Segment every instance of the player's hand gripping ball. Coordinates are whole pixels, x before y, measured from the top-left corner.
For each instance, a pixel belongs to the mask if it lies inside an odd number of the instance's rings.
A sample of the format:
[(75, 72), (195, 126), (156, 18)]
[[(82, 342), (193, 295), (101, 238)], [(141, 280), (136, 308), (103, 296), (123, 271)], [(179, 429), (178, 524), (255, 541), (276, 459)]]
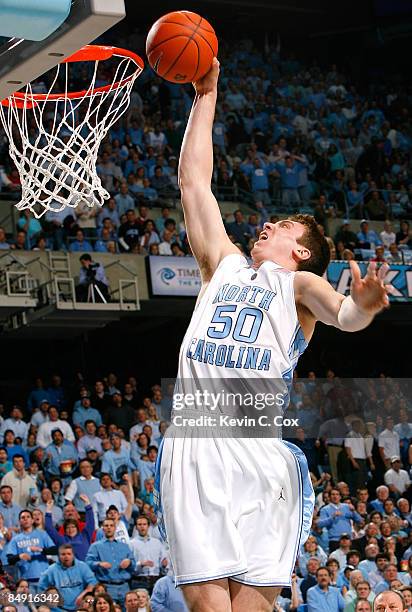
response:
[(180, 84), (198, 81), (210, 70), (213, 59), (218, 54), (218, 41), (214, 30), (208, 21), (195, 13), (188, 11), (177, 11), (165, 15), (156, 21), (149, 31), (146, 43), (146, 52), (149, 63), (155, 72), (161, 77), (171, 82)]

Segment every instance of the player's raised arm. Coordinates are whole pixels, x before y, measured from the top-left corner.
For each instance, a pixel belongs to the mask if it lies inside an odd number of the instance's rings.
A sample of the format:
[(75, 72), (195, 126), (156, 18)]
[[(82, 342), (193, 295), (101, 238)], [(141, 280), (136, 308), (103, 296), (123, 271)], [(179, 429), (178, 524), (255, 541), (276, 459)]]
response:
[(215, 58), (212, 67), (208, 74), (202, 79), (194, 84), (196, 94), (184, 137), (180, 156), (179, 169), (179, 184), (182, 196), (182, 203), (188, 237), (191, 248), (200, 268), (203, 282), (208, 282), (222, 258), (231, 253), (239, 253), (238, 249), (231, 242), (226, 233), (222, 220), (218, 204), (211, 190), (211, 183), (213, 168), (213, 155), (212, 132), (217, 95), (217, 86), (219, 71), (219, 63)]
[(356, 262), (350, 261), (352, 275), (351, 294), (345, 297), (334, 290), (326, 280), (309, 272), (296, 272), (294, 286), (297, 305), (303, 307), (308, 312), (308, 316), (344, 331), (352, 332), (362, 330), (370, 324), (376, 314), (389, 305), (389, 301), (384, 281), (388, 268), (385, 264), (377, 271), (375, 262), (369, 265), (366, 275), (362, 280), (359, 267)]

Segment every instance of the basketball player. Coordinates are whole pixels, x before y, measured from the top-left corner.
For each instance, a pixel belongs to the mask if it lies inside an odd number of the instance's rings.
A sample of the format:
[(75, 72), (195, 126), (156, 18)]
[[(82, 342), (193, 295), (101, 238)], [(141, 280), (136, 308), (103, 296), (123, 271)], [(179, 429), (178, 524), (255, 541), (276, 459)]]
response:
[[(384, 282), (387, 267), (370, 265), (366, 277), (362, 279), (357, 264), (351, 260), (352, 283), (350, 296), (345, 297), (335, 291), (322, 277), (329, 261), (329, 247), (309, 215), (297, 215), (276, 223), (266, 223), (251, 253), (253, 262), (251, 266), (226, 234), (219, 209), (210, 187), (213, 166), (212, 129), (215, 110), (219, 65), (216, 58), (210, 72), (195, 85), (196, 94), (183, 142), (179, 166), (182, 201), (189, 241), (201, 271), (202, 286), (195, 310), (181, 348), (176, 388), (184, 393), (201, 387), (202, 380), (212, 379), (224, 386), (239, 382), (247, 388), (251, 380), (290, 381), (299, 356), (307, 346), (318, 320), (344, 331), (358, 331), (369, 325), (375, 315), (389, 304)], [(157, 485), (161, 498), (161, 514), (170, 548), (176, 584), (181, 586), (191, 612), (270, 612), (281, 588), (290, 584), (297, 552), (309, 534), (314, 498), (304, 455), (293, 445), (282, 442), (280, 430), (271, 438), (179, 436), (173, 423), (164, 441), (157, 472)]]

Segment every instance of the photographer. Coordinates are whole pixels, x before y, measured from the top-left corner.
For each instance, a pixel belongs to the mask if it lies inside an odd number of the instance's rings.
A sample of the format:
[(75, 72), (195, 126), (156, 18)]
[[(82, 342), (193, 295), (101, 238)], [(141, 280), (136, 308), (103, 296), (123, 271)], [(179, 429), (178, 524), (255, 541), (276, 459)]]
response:
[[(93, 301), (98, 302), (103, 302), (99, 293), (100, 292), (106, 302), (110, 300), (108, 283), (103, 266), (99, 263), (93, 262), (91, 257), (87, 252), (80, 257), (80, 262), (81, 266), (79, 276), (79, 283), (76, 287), (76, 300), (83, 302)], [(93, 295), (94, 299), (89, 298)]]

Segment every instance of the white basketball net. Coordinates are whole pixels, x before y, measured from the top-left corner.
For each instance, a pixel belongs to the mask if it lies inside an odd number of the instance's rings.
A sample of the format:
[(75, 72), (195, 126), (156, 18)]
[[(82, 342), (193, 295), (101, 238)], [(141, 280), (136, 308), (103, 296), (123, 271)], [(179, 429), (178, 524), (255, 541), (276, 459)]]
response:
[[(22, 199), (16, 206), (20, 210), (30, 209), (37, 219), (48, 211), (61, 211), (67, 206), (75, 208), (80, 202), (86, 202), (88, 206), (101, 205), (110, 197), (96, 172), (96, 165), (100, 144), (110, 128), (126, 110), (130, 102), (130, 96), (135, 80), (143, 70), (133, 59), (116, 54), (112, 56), (117, 63), (112, 84), (105, 91), (95, 92), (100, 60), (88, 62), (93, 74), (88, 88), (80, 98), (72, 99), (68, 97), (71, 70), (80, 63), (63, 63), (58, 65), (48, 93), (44, 95), (44, 100), (39, 100), (30, 82), (23, 90), (26, 102), (14, 94), (8, 98), (8, 106), (0, 105), (0, 116), (9, 141), (9, 152), (19, 172), (22, 189)], [(58, 86), (65, 91), (56, 99), (49, 98)]]

